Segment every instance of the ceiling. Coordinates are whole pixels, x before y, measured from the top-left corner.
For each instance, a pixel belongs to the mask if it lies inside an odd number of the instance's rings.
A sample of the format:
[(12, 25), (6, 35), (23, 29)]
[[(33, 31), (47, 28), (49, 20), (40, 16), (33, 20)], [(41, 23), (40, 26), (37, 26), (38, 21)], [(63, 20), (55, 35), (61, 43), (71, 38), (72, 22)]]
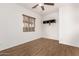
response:
[(39, 3), (20, 3), (17, 5), (23, 6), (23, 7), (35, 12), (41, 15), (46, 15), (52, 12), (58, 11), (59, 7), (67, 5), (70, 5), (72, 3), (55, 3), (55, 5), (54, 6), (44, 5), (45, 10), (43, 11), (40, 6), (37, 7), (33, 9), (31, 8), (35, 5)]

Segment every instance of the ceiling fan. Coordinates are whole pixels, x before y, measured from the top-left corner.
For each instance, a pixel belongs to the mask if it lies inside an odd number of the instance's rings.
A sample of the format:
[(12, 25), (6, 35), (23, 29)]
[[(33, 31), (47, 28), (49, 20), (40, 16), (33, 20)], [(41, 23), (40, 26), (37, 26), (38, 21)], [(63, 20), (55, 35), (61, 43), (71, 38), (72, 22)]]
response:
[(32, 9), (37, 8), (35, 7), (40, 6), (43, 11), (45, 10), (44, 4), (45, 5), (54, 6), (56, 4), (52, 3), (40, 3), (36, 4), (36, 5), (32, 7)]

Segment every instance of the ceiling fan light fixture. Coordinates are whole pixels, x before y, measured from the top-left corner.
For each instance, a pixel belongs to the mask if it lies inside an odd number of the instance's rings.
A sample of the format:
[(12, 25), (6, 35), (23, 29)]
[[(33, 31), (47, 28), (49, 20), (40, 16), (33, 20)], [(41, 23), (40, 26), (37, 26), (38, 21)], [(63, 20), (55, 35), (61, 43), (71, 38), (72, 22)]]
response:
[(39, 6), (39, 8), (40, 6), (43, 11), (45, 10), (45, 6), (43, 5), (47, 5), (54, 6), (54, 3), (39, 3), (32, 7), (33, 9)]
[(44, 4), (43, 3), (39, 3), (39, 6), (44, 6)]

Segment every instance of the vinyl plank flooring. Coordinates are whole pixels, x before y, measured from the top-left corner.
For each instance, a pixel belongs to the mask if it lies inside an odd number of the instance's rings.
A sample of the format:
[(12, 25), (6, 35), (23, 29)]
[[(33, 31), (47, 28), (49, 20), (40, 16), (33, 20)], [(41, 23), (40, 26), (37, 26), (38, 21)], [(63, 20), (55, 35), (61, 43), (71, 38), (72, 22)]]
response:
[(2, 51), (0, 51), (0, 55), (5, 56), (79, 56), (79, 48), (66, 45), (62, 44), (58, 44), (60, 43), (56, 40), (44, 38), (39, 38), (41, 39), (38, 39), (25, 43), (18, 46), (13, 47)]

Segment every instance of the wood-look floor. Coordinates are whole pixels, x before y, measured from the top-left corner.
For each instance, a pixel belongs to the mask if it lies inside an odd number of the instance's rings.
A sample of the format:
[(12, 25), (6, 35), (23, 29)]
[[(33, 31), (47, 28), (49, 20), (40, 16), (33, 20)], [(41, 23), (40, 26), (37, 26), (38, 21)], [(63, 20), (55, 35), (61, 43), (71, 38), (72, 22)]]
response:
[(7, 49), (0, 52), (0, 55), (3, 56), (79, 56), (79, 48), (66, 45), (62, 44), (59, 44), (58, 41), (50, 39), (43, 38), (39, 38), (41, 39), (34, 40), (30, 42), (26, 43), (23, 44), (18, 46)]

